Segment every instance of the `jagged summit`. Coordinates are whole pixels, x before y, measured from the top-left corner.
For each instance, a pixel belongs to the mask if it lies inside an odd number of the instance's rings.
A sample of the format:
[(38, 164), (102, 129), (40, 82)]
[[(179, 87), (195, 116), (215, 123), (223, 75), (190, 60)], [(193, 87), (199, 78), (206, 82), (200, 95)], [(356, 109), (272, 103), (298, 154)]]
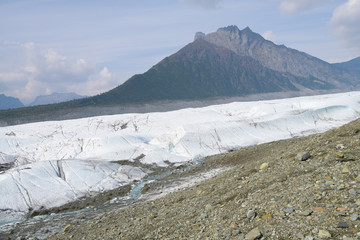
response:
[(197, 39), (201, 39), (205, 37), (205, 33), (201, 32), (197, 32), (195, 35), (194, 40), (195, 42)]
[(226, 27), (219, 28), (218, 31), (227, 31), (233, 33), (239, 32), (242, 33), (254, 33), (248, 26), (246, 27), (242, 30), (241, 30), (235, 25), (230, 25)]
[(219, 28), (218, 31), (225, 30), (223, 31), (234, 32), (238, 32), (241, 30), (235, 25), (230, 25), (226, 27)]

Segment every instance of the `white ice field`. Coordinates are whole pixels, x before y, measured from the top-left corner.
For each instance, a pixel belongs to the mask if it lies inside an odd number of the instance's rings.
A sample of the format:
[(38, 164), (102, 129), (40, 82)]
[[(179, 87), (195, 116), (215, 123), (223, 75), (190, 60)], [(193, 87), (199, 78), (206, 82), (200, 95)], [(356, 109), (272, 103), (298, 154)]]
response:
[(345, 124), (360, 116), (360, 92), (345, 93), (252, 102), (237, 102), (200, 108), (191, 108), (174, 111), (158, 113), (112, 115), (62, 121), (42, 122), (0, 128), (0, 164), (14, 163), (12, 168), (0, 174), (0, 223), (24, 217), (30, 209), (51, 208), (73, 201), (81, 197), (119, 187), (145, 177), (151, 171), (143, 167), (116, 164), (112, 161), (140, 159), (140, 163), (166, 166), (170, 163), (180, 164), (196, 158), (221, 153), (228, 150), (271, 141), (312, 134)]

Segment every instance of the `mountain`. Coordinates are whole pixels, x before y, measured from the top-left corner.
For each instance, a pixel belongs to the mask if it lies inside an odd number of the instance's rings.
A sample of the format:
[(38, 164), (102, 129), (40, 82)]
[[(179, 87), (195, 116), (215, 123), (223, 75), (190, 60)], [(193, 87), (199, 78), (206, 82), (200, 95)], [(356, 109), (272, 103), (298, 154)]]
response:
[(69, 101), (77, 99), (83, 98), (85, 97), (72, 92), (70, 93), (56, 93), (56, 92), (49, 95), (41, 95), (37, 97), (36, 98), (33, 102), (28, 105), (30, 106), (41, 105), (58, 103), (63, 102)]
[(358, 77), (359, 79), (360, 77), (360, 57), (353, 59), (347, 62), (332, 64), (337, 67), (348, 71), (352, 73)]
[[(44, 105), (28, 108), (0, 112), (0, 121), (5, 119), (5, 124), (48, 119), (55, 120), (68, 114), (80, 113), (81, 117), (97, 114), (112, 114), (121, 112), (126, 107), (150, 104), (157, 107), (160, 102), (184, 100), (206, 100), (231, 97), (254, 95), (262, 93), (276, 93), (276, 95), (295, 93), (299, 95), (331, 91), (347, 91), (359, 88), (359, 79), (350, 71), (333, 65), (302, 52), (272, 43), (247, 28), (240, 30), (235, 26), (229, 26), (208, 34), (196, 33), (194, 41), (185, 46), (176, 53), (164, 59), (144, 73), (135, 75), (119, 86), (107, 92), (95, 96), (52, 105)], [(107, 113), (105, 106), (118, 109)]]
[(307, 78), (295, 76), (291, 74), (276, 71), (265, 67), (251, 57), (238, 54), (224, 47), (218, 46), (202, 39), (198, 39), (189, 44), (176, 53), (166, 58), (153, 67), (144, 74), (136, 75), (131, 78), (123, 84), (108, 92), (95, 97), (81, 100), (82, 102), (87, 103), (103, 104), (110, 103), (124, 103), (145, 102), (165, 100), (203, 99), (208, 98), (230, 96), (239, 96), (248, 94), (278, 92), (293, 91), (297, 91), (305, 89), (329, 89), (335, 87), (324, 81), (310, 77)]
[(3, 94), (0, 94), (0, 110), (4, 110), (8, 109), (19, 108), (24, 106), (18, 98), (10, 97), (7, 96)]
[(240, 31), (237, 26), (229, 26), (227, 27), (218, 29), (216, 32), (207, 34), (199, 33), (196, 34), (196, 39), (200, 38), (217, 45), (225, 47), (236, 53), (249, 56), (259, 61), (264, 66), (277, 71), (290, 73), (297, 76), (307, 77), (311, 76), (328, 82), (337, 88), (344, 89), (350, 89), (355, 86), (359, 85), (359, 78), (358, 78), (347, 71), (336, 67), (324, 61), (303, 52), (294, 49), (288, 48), (283, 45), (277, 45), (270, 41), (266, 40), (260, 35), (254, 32), (248, 27)]

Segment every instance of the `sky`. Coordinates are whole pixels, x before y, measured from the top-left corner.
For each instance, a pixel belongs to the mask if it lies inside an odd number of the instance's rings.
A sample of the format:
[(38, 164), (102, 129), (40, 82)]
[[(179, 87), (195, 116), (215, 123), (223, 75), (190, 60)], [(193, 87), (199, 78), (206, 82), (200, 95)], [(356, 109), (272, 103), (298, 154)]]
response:
[(38, 96), (58, 92), (62, 93), (69, 92), (90, 96), (105, 92), (121, 84), (134, 75), (144, 73), (164, 58), (176, 52), (192, 41), (196, 32), (200, 31), (206, 33), (214, 32), (219, 28), (234, 24), (241, 29), (248, 27), (274, 43), (297, 49), (331, 63), (347, 61), (360, 56), (360, 0), (177, 0), (76, 0), (0, 0), (0, 94), (19, 98), (24, 104), (29, 104)]

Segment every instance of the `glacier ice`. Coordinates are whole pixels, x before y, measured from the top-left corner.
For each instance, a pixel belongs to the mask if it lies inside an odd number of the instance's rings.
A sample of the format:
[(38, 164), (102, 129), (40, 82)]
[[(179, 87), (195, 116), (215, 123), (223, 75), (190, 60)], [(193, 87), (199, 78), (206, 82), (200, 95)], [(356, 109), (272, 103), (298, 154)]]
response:
[(157, 112), (141, 114), (124, 114), (108, 116), (100, 116), (73, 120), (42, 122), (0, 128), (0, 164), (13, 164), (13, 167), (0, 173), (0, 218), (4, 221), (23, 216), (31, 209), (49, 208), (58, 206), (91, 194), (108, 190), (131, 183), (146, 176), (149, 170), (131, 165), (122, 165), (114, 162), (124, 160), (139, 161), (143, 164), (154, 164), (164, 167), (168, 166), (168, 162), (180, 164), (195, 158), (221, 153), (231, 149), (320, 132), (342, 125), (359, 117), (360, 109), (360, 91), (334, 94), (252, 102), (237, 102), (200, 108), (191, 108), (165, 112)]

